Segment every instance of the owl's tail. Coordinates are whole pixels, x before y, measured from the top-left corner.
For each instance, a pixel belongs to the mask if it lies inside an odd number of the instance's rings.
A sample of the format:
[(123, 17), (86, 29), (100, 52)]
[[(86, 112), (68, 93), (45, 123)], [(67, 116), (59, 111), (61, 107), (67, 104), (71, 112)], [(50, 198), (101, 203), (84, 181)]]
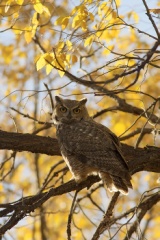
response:
[(115, 192), (119, 191), (123, 194), (127, 195), (128, 193), (128, 188), (132, 188), (132, 185), (130, 179), (131, 181), (131, 177), (129, 175), (124, 179), (121, 178), (117, 176), (108, 174), (109, 173), (101, 172), (100, 174), (109, 191), (111, 192)]

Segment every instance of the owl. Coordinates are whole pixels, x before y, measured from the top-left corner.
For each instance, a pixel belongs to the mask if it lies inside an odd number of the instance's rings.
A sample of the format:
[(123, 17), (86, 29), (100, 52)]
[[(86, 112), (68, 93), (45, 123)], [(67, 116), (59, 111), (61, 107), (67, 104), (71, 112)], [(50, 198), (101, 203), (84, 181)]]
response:
[(56, 95), (55, 100), (55, 107), (53, 113), (53, 121), (56, 127), (56, 132), (58, 140), (60, 147), (61, 153), (73, 176), (76, 182), (79, 183), (83, 181), (90, 175), (94, 174), (98, 174), (105, 184), (109, 191), (113, 192), (119, 191), (123, 194), (128, 194), (128, 188), (132, 188), (131, 177), (129, 171), (128, 166), (122, 154), (119, 141), (116, 135), (112, 132), (106, 127), (94, 121), (89, 115), (86, 106), (87, 99), (85, 98), (79, 101), (67, 99), (63, 99)]

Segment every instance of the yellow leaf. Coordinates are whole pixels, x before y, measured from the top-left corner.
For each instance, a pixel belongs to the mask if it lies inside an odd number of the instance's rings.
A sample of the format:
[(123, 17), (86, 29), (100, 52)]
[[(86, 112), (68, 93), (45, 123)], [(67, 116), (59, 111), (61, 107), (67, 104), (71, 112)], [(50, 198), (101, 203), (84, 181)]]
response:
[(65, 67), (66, 55), (64, 54), (60, 54), (56, 56), (56, 62), (55, 60), (54, 64), (58, 69), (65, 69)]
[(69, 22), (69, 18), (71, 17), (67, 17), (63, 19), (61, 26), (63, 30), (66, 28)]
[(56, 48), (58, 53), (61, 52), (64, 46), (64, 42), (60, 41), (57, 46)]
[(87, 46), (90, 46), (92, 44), (94, 36), (92, 35), (90, 36), (89, 37), (85, 39), (84, 44), (85, 48)]
[(81, 20), (80, 22), (79, 15), (76, 15), (73, 19), (72, 24), (73, 29), (74, 28), (79, 27)]
[(65, 73), (64, 71), (58, 70), (58, 72), (61, 78), (62, 77), (63, 77)]
[(83, 31), (86, 31), (87, 29), (87, 25), (85, 20), (84, 19), (81, 23), (81, 27)]
[(134, 19), (137, 24), (139, 20), (139, 17), (137, 13), (135, 12), (133, 12), (133, 19)]
[(109, 55), (114, 48), (114, 45), (111, 45), (109, 46), (103, 50), (103, 55)]
[(39, 2), (37, 3), (35, 3), (34, 6), (35, 11), (40, 14), (43, 13), (43, 5)]
[(51, 16), (51, 14), (48, 8), (49, 7), (43, 6), (43, 11), (46, 12), (47, 15), (50, 16)]
[(47, 63), (46, 62), (44, 58), (44, 56), (41, 56), (38, 60), (36, 64), (37, 71), (44, 67)]
[(61, 28), (64, 30), (67, 26), (69, 22), (70, 17), (59, 17), (55, 22), (54, 24), (57, 25), (61, 25)]
[(94, 15), (91, 13), (89, 13), (90, 19), (92, 21), (94, 21)]
[(14, 33), (18, 35), (19, 33), (19, 35), (23, 33), (24, 32), (18, 29), (13, 29), (15, 28), (12, 29)]
[(9, 10), (11, 2), (13, 1), (10, 0), (6, 2), (5, 11), (5, 13)]
[(16, 0), (17, 4), (22, 5), (24, 1), (25, 0)]
[(117, 122), (114, 127), (115, 127), (117, 135), (119, 135), (123, 133), (126, 129), (126, 127), (125, 123), (119, 122)]
[(79, 7), (79, 12), (82, 14), (88, 14), (88, 12), (86, 8), (87, 7), (83, 5), (79, 5), (78, 9)]
[(65, 65), (67, 66), (71, 65), (69, 64), (71, 57), (71, 55), (69, 54), (67, 54), (66, 57)]
[(38, 23), (37, 17), (38, 13), (36, 11), (33, 15), (32, 20), (32, 24), (37, 25), (38, 25), (39, 21)]
[(108, 9), (109, 9), (106, 2), (103, 2), (98, 8), (98, 14), (101, 19), (102, 15), (103, 11), (105, 13), (107, 13)]
[(78, 14), (80, 15), (76, 15), (73, 19), (72, 24), (72, 28), (76, 28), (81, 27), (83, 31), (86, 31), (87, 30), (87, 26), (86, 22), (87, 24), (87, 19), (88, 15)]
[(121, 0), (116, 0), (116, 4), (118, 8), (119, 7), (121, 3)]
[(32, 28), (30, 27), (26, 28), (25, 27), (25, 31), (24, 35), (25, 39), (28, 44), (32, 41)]
[(46, 67), (46, 73), (47, 75), (52, 71), (53, 67), (51, 64), (47, 64)]
[(15, 12), (12, 16), (13, 16), (13, 19), (17, 19), (19, 16), (19, 12)]
[(71, 16), (75, 14), (78, 10), (79, 7), (77, 5), (76, 7), (72, 9)]
[(112, 16), (115, 20), (117, 18), (117, 14), (114, 10), (112, 13)]
[(68, 50), (71, 50), (72, 48), (72, 42), (68, 40), (67, 39), (66, 44), (68, 48)]
[(72, 55), (72, 64), (76, 63), (77, 61), (78, 60), (76, 55)]
[(54, 53), (47, 53), (46, 55), (45, 53), (44, 59), (45, 59), (47, 63), (51, 63), (55, 58), (55, 57)]
[(54, 23), (54, 25), (61, 25), (62, 21), (63, 21), (64, 17), (60, 16), (62, 17), (57, 18), (57, 19)]
[(4, 189), (2, 184), (0, 184), (0, 192), (4, 191), (2, 190)]

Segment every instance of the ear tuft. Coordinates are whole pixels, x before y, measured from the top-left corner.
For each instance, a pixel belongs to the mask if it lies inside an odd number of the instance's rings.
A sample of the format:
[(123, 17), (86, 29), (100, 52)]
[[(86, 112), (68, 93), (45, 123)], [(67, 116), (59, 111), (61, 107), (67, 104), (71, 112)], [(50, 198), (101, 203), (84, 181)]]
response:
[(62, 103), (62, 99), (58, 96), (55, 96), (55, 101), (59, 103)]
[(80, 104), (83, 105), (85, 105), (87, 101), (87, 98), (84, 98), (80, 100)]

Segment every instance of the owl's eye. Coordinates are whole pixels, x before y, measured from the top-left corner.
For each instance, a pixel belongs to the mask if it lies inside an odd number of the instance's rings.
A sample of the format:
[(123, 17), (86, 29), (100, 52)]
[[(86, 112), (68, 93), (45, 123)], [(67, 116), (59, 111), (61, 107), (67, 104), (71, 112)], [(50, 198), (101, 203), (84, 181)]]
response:
[(80, 108), (76, 108), (72, 110), (74, 111), (73, 112), (76, 114), (80, 113), (81, 109)]
[(63, 106), (61, 106), (60, 109), (61, 112), (64, 113), (67, 111), (67, 108)]

